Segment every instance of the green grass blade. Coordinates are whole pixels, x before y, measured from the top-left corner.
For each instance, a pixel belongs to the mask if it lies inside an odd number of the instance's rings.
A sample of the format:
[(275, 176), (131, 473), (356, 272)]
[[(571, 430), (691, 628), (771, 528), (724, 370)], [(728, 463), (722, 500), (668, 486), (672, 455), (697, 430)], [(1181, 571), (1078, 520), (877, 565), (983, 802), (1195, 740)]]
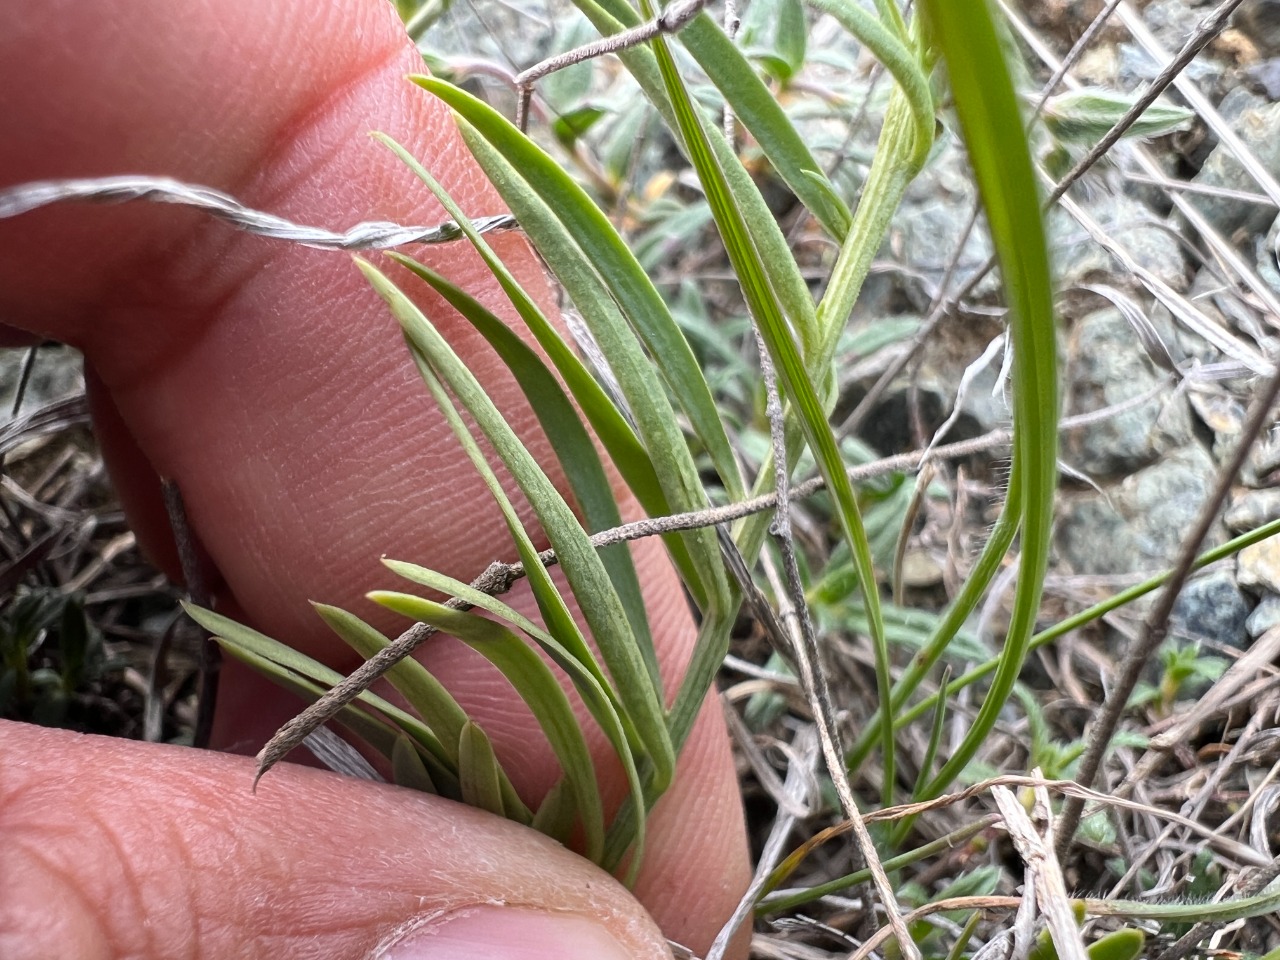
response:
[(729, 650), (731, 630), (736, 620), (736, 612), (730, 611), (704, 616), (685, 676), (669, 714), (668, 723), (672, 738), (678, 750), (683, 746), (706, 696)]
[(894, 0), (876, 0), (875, 4), (879, 16), (895, 37), (905, 44), (910, 40), (909, 30), (906, 24), (902, 11)]
[[(1014, 540), (1020, 521), (1020, 492), (1018, 488), (1011, 488), (990, 536), (959, 592), (947, 609), (925, 647), (912, 657), (892, 689), (890, 716), (896, 716), (958, 634), (985, 594), (987, 588), (999, 571), (1003, 560)], [(873, 748), (875, 737), (880, 736), (884, 712), (878, 709), (868, 721), (847, 753), (847, 761), (851, 769), (857, 769)]]
[(818, 346), (812, 356), (807, 356), (813, 374), (825, 373), (874, 259), (878, 253), (907, 188), (921, 168), (915, 145), (920, 134), (910, 101), (896, 88), (890, 101), (871, 167), (855, 214), (852, 227), (843, 244), (817, 312)]
[[(871, 167), (850, 230), (843, 243), (816, 314), (815, 333), (802, 345), (807, 373), (814, 384), (822, 384), (823, 410), (831, 410), (836, 398), (830, 369), (837, 345), (875, 257), (889, 229), (894, 214), (918, 169), (912, 165), (914, 143), (911, 112), (905, 97), (895, 89), (890, 101)], [(735, 541), (747, 561), (753, 561), (762, 546), (770, 516), (759, 513), (740, 522), (734, 530)], [(788, 469), (794, 469), (802, 448), (802, 437), (792, 405), (788, 404), (786, 423)], [(773, 488), (773, 451), (768, 452), (751, 495), (760, 496)]]
[[(675, 553), (676, 562), (704, 612), (703, 627), (684, 683), (668, 718), (668, 730), (677, 749), (686, 736), (727, 648), (728, 636), (736, 609), (736, 595), (725, 582), (713, 531), (699, 530), (686, 533), (700, 549), (701, 566), (692, 566), (690, 553)], [(625, 390), (652, 445), (664, 452), (657, 459), (667, 465), (684, 464), (682, 471), (667, 470), (664, 475), (684, 478), (674, 492), (684, 510), (706, 505), (700, 482), (666, 400), (634, 338), (620, 324), (597, 320), (592, 329), (620, 379), (632, 386)], [(533, 202), (527, 191), (512, 190), (507, 199), (550, 263), (560, 265), (561, 276), (576, 301), (584, 306), (584, 316), (590, 317), (590, 306), (614, 303), (593, 270), (573, 275), (570, 268), (583, 264), (580, 251), (545, 204)], [(469, 141), (478, 158), (499, 184), (515, 180), (513, 167), (485, 140), (476, 136)], [(636, 809), (645, 809), (628, 758), (624, 756)], [(696, 588), (702, 580), (711, 583), (710, 602), (701, 602)], [(643, 818), (634, 828), (620, 825), (619, 836), (643, 835)], [(569, 246), (566, 257), (554, 255), (557, 243)], [(663, 512), (672, 512), (664, 496), (660, 506)], [(607, 731), (606, 721), (597, 714), (597, 719)], [(455, 306), (464, 307), (463, 300), (455, 299)], [(689, 558), (690, 565), (681, 564), (682, 558)]]
[[(531, 405), (558, 458), (590, 533), (621, 526), (622, 520), (609, 479), (600, 460), (595, 445), (560, 384), (532, 348), (484, 306), (444, 278), (407, 257), (394, 258), (426, 280), (486, 338), (514, 376)], [(598, 551), (622, 604), (655, 688), (660, 688), (661, 682), (644, 600), (628, 546), (619, 544)], [(589, 398), (616, 416), (618, 412), (604, 394)], [(579, 362), (576, 369), (588, 382), (599, 389)], [(634, 452), (648, 465), (648, 456), (641, 448)], [(623, 425), (637, 449), (638, 442), (623, 421)], [(568, 353), (568, 347), (556, 335), (555, 340)], [(470, 228), (463, 217), (456, 221)], [(531, 301), (526, 304), (541, 316)], [(554, 336), (549, 323), (545, 327)]]
[[(688, 152), (697, 171), (749, 307), (776, 366), (784, 389), (797, 407), (805, 437), (836, 502), (838, 516), (856, 566), (871, 628), (872, 643), (875, 649), (881, 703), (889, 704), (890, 666), (871, 551), (853, 491), (834, 435), (786, 320), (770, 285), (741, 213), (712, 154), (702, 122), (683, 85), (662, 36), (652, 41)], [(887, 803), (891, 802), (893, 758), (892, 730), (886, 725), (883, 741)]]
[[(708, 133), (714, 152), (754, 232), (754, 236), (770, 280), (789, 319), (799, 333), (807, 351), (816, 332), (814, 305), (808, 285), (800, 271), (784, 234), (751, 176), (739, 160), (732, 146), (719, 130), (711, 128)], [(641, 44), (620, 52), (619, 56), (670, 129), (677, 129), (677, 122), (653, 53)], [(639, 23), (639, 16), (622, 0), (574, 0), (575, 4), (604, 36)], [(819, 188), (830, 195), (837, 194), (825, 177), (820, 177)], [(765, 151), (771, 162), (783, 163), (778, 151)], [(758, 132), (767, 141), (770, 130), (763, 126)], [(811, 169), (806, 161), (802, 166), (801, 174)], [(751, 104), (744, 104), (749, 115)]]
[[(648, 451), (609, 397), (586, 369), (577, 356), (543, 318), (544, 322), (532, 321), (529, 327), (553, 362), (612, 459), (614, 465), (646, 511), (653, 516), (664, 516), (674, 512)], [(686, 544), (686, 536), (676, 534), (663, 537), (672, 558), (701, 604), (705, 596), (700, 575)], [(392, 254), (394, 258), (434, 287), (461, 312), (464, 305), (474, 301), (454, 285), (415, 261)], [(674, 424), (674, 414), (655, 380), (655, 390), (661, 402), (657, 407), (645, 406), (659, 414), (665, 409)], [(601, 288), (600, 298), (583, 297), (591, 302), (612, 307), (619, 327), (626, 325)], [(676, 428), (667, 442), (677, 444), (687, 454), (683, 439)]]
[[(840, 241), (849, 227), (849, 210), (772, 94), (759, 78), (753, 66), (707, 13), (697, 16), (680, 32), (680, 39), (744, 125), (781, 178), (830, 234)], [(757, 239), (768, 262), (777, 264), (779, 272), (770, 277), (781, 292), (784, 287), (795, 297), (780, 292), (783, 301), (802, 308), (789, 314), (797, 318), (804, 317), (802, 302), (810, 297), (799, 272), (784, 280), (784, 271), (794, 264), (785, 239), (761, 198), (746, 211), (752, 223), (762, 227)], [(642, 46), (618, 54), (650, 100), (672, 128), (676, 122), (652, 52)], [(576, 6), (604, 36), (638, 25), (641, 18), (625, 0), (574, 0)], [(753, 183), (740, 164), (731, 163), (732, 149), (723, 136), (713, 132), (711, 139), (718, 158), (725, 167), (735, 193), (741, 197)]]
[(439, 603), (405, 594), (378, 592), (370, 595), (374, 601), (398, 613), (435, 627), (459, 639), (490, 661), (507, 679), (533, 713), (561, 765), (583, 823), (585, 856), (597, 862), (602, 855), (604, 838), (604, 813), (592, 758), (568, 698), (545, 662), (514, 633), (502, 625), (475, 615), (454, 610)]
[[(706, 492), (672, 406), (658, 374), (589, 258), (561, 221), (557, 205), (536, 195), (509, 160), (464, 121), (459, 123), (469, 147), (576, 304), (616, 378), (652, 463), (662, 463), (664, 469), (657, 475), (658, 489), (638, 486), (630, 476), (633, 491), (651, 517), (701, 509), (707, 505)], [(699, 607), (704, 610), (721, 600), (724, 582), (715, 538), (710, 530), (697, 530), (663, 538)], [(625, 472), (629, 465), (620, 458), (614, 461)]]
[[(1172, 571), (1167, 571), (1146, 580), (1061, 621), (1033, 636), (1029, 644), (1029, 650), (1034, 651), (1154, 591), (1169, 581)], [(997, 658), (981, 664), (952, 681), (941, 691), (923, 699), (912, 707), (895, 716), (895, 728), (900, 728), (913, 722), (932, 709), (938, 698), (954, 696), (968, 686), (994, 673), (1002, 662)], [(1230, 556), (1247, 547), (1273, 536), (1280, 535), (1280, 519), (1235, 538), (1220, 546), (1202, 554), (1196, 559), (1193, 570), (1199, 569)]]
[(733, 111), (734, 115), (750, 133), (779, 176), (828, 233), (838, 241), (842, 241), (851, 223), (851, 213), (774, 96), (736, 45), (708, 15), (702, 14), (694, 19), (678, 36)]
[[(583, 694), (588, 705), (605, 704), (619, 719), (619, 724), (625, 722), (625, 714), (616, 692), (606, 678), (587, 668), (550, 633), (514, 608), (495, 597), (447, 575), (415, 564), (385, 559), (384, 564), (399, 576), (441, 593), (455, 597), (506, 621), (523, 632), (543, 649), (552, 660), (566, 672)], [(626, 739), (639, 742), (634, 734)], [(601, 726), (606, 729), (611, 725), (602, 721)]]
[(1014, 355), (1014, 446), (1010, 488), (1018, 491), (1022, 509), (1020, 569), (1009, 630), (993, 683), (965, 739), (924, 792), (927, 797), (944, 790), (980, 748), (1008, 699), (1026, 656), (1037, 617), (1051, 543), (1052, 510), (1057, 474), (1057, 358), (1052, 285), (1038, 190), (1017, 96), (1004, 56), (991, 9), (986, 0), (925, 0), (923, 7), (948, 69), (955, 103), (1000, 265), (1010, 309), (1010, 329)]
[(549, 626), (587, 667), (595, 661), (533, 549), (499, 483), (437, 377), (445, 381), (485, 435), (537, 513), (610, 672), (622, 703), (647, 749), (663, 786), (669, 783), (674, 767), (674, 752), (665, 723), (663, 704), (651, 681), (621, 603), (594, 548), (574, 514), (469, 371), (422, 312), (383, 275), (366, 262), (358, 261), (364, 273), (400, 322), (422, 375), (453, 431), (504, 510), (531, 584)]
[[(940, 699), (934, 711), (934, 716), (924, 756), (920, 766), (917, 788), (923, 784), (934, 764), (943, 735), (946, 710), (946, 701)], [(951, 671), (948, 667), (944, 669), (941, 685), (945, 687), (950, 679)]]
[[(586, 254), (566, 230), (554, 208), (536, 195), (503, 155), (464, 122), (459, 125), (473, 153), (576, 304), (613, 371), (645, 444), (640, 456), (631, 458), (623, 447), (609, 447), (615, 463), (650, 516), (661, 516), (705, 507), (706, 495), (673, 409), (657, 373)], [(714, 538), (709, 531), (694, 531), (663, 537), (673, 559), (700, 607), (704, 609), (715, 600), (716, 585), (713, 565), (718, 561)], [(655, 473), (652, 463), (664, 464), (661, 474)], [(583, 410), (591, 417), (595, 408), (584, 404)], [(602, 442), (610, 443), (610, 434), (601, 431)]]

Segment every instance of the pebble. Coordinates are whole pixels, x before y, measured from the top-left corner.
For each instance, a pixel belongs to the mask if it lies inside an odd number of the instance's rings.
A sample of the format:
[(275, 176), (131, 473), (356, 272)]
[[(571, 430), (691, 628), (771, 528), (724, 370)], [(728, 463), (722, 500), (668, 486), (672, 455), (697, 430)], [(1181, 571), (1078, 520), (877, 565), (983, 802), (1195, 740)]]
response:
[(1273, 537), (1246, 548), (1239, 553), (1237, 563), (1237, 579), (1240, 585), (1257, 593), (1264, 591), (1280, 595), (1280, 538)]
[(1250, 636), (1256, 640), (1269, 630), (1280, 625), (1280, 595), (1268, 594), (1259, 603), (1247, 619), (1246, 628)]

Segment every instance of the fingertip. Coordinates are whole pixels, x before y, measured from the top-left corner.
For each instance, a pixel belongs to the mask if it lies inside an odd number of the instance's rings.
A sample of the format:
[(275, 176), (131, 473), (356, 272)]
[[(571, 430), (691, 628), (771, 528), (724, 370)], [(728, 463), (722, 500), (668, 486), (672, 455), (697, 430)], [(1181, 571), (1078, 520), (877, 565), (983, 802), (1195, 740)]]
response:
[[(252, 763), (244, 758), (71, 734), (0, 722), (0, 955), (9, 960), (130, 956), (145, 960), (195, 955), (211, 957), (483, 957), (542, 960), (561, 936), (600, 948), (599, 956), (637, 959), (669, 956), (663, 937), (640, 905), (608, 875), (528, 828), (434, 797), (282, 764), (251, 794)], [(571, 941), (566, 941), (563, 957), (575, 958)]]

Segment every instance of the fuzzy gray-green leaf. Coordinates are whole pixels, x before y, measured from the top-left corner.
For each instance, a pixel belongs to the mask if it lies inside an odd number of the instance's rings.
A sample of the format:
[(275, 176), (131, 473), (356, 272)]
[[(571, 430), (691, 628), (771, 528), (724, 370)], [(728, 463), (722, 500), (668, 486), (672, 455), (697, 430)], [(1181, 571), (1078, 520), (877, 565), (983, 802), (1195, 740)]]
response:
[[(479, 302), (445, 278), (408, 257), (393, 255), (396, 260), (428, 282), (484, 336), (512, 373), (530, 403), (557, 456), (589, 531), (594, 532), (618, 527), (622, 522), (614, 492), (591, 438), (561, 386), (535, 351), (518, 335)], [(505, 275), (503, 283), (531, 329), (543, 331), (537, 338), (549, 352), (561, 358), (561, 371), (574, 375), (581, 391), (580, 403), (589, 404), (598, 415), (595, 419), (626, 433), (631, 448), (621, 451), (635, 469), (641, 466), (634, 458), (651, 468), (647, 455), (612, 404), (528, 296), (520, 289), (477, 234), (473, 240), (496, 275)], [(644, 601), (629, 549), (622, 544), (598, 551), (622, 603), (655, 689), (661, 683)], [(462, 219), (466, 233), (473, 236), (470, 226)]]
[[(412, 658), (405, 658), (387, 671), (386, 678), (438, 737), (455, 764), (457, 755), (452, 752), (468, 716), (452, 696), (426, 668)], [(382, 633), (349, 612), (326, 604), (313, 603), (313, 608), (333, 631), (366, 661), (382, 650), (390, 642)]]
[[(567, 504), (468, 369), (418, 307), (372, 266), (359, 260), (363, 272), (399, 320), (427, 384), (465, 449), (496, 495), (503, 497), (500, 486), (453, 407), (452, 402), (435, 378), (443, 380), (474, 419), (532, 505), (557, 556), (609, 670), (619, 694), (664, 783), (669, 783), (674, 766), (674, 754), (659, 693), (654, 687), (621, 602), (592, 543)], [(510, 511), (507, 520), (518, 545), (531, 546), (518, 521)], [(535, 552), (530, 558), (522, 547), (522, 559), (535, 586), (540, 565)], [(580, 648), (578, 656), (594, 663), (589, 651)], [(561, 601), (552, 612), (568, 614)]]
[[(1042, 112), (1045, 125), (1060, 142), (1090, 147), (1101, 140), (1132, 107), (1136, 100), (1134, 96), (1098, 88), (1086, 88), (1060, 93), (1048, 99)], [(1195, 111), (1158, 99), (1125, 131), (1124, 136), (1130, 138), (1145, 138), (1161, 136), (1186, 128), (1195, 117)]]
[(490, 741), (481, 728), (469, 720), (461, 730), (458, 744), (460, 789), (464, 803), (500, 816), (506, 816), (501, 788), (499, 783), (500, 769)]

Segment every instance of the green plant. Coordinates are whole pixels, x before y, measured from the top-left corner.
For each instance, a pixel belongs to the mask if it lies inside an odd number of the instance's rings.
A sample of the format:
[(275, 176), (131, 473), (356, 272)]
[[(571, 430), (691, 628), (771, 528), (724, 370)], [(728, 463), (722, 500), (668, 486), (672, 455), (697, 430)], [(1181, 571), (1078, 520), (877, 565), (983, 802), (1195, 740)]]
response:
[(1223, 674), (1228, 664), (1227, 659), (1202, 653), (1200, 642), (1180, 643), (1169, 641), (1159, 651), (1161, 670), (1159, 680), (1154, 684), (1139, 685), (1130, 701), (1134, 705), (1150, 704), (1159, 716), (1168, 716), (1179, 696), (1196, 695)]
[(107, 672), (120, 666), (110, 662), (104, 653), (101, 636), (86, 615), (81, 596), (50, 588), (36, 587), (12, 595), (0, 610), (0, 717), (25, 720), (51, 726), (62, 725), (75, 698)]

